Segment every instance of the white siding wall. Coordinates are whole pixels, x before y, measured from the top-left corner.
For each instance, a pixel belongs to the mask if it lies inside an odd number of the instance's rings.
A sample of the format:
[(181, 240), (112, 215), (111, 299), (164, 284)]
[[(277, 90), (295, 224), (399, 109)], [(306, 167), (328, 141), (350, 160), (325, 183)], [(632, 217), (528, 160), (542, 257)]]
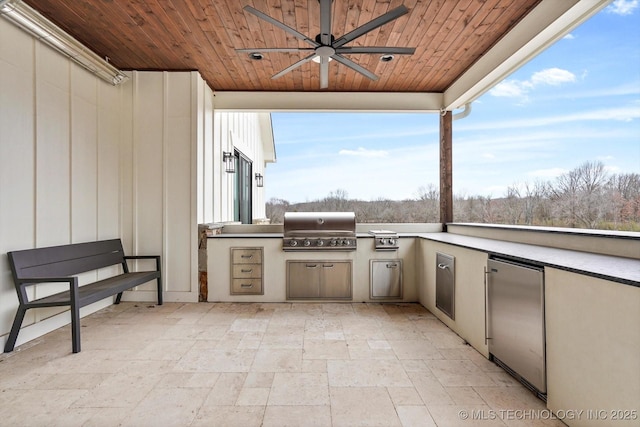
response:
[[(133, 72), (131, 81), (125, 87), (125, 104), (131, 103), (131, 115), (123, 108), (123, 121), (130, 121), (125, 126), (127, 133), (122, 140), (124, 154), (122, 158), (123, 168), (122, 178), (124, 195), (122, 206), (123, 237), (126, 252), (141, 254), (162, 254), (165, 301), (197, 301), (197, 204), (196, 195), (198, 136), (197, 126), (198, 88), (203, 81), (197, 72)], [(154, 301), (156, 297), (155, 283), (149, 283), (125, 294), (124, 299)]]
[[(214, 94), (197, 72), (131, 72), (129, 81), (117, 87), (107, 84), (6, 21), (0, 19), (0, 198), (0, 340), (4, 341), (10, 328), (18, 303), (5, 252), (21, 249), (120, 237), (128, 254), (162, 254), (166, 301), (197, 301), (197, 222), (227, 221), (233, 218), (233, 176), (223, 171), (222, 151), (233, 151), (234, 145), (254, 161), (254, 172), (265, 173), (257, 114), (225, 113), (214, 114)], [(68, 323), (70, 315), (57, 309), (29, 310), (18, 340), (19, 344)], [(155, 284), (148, 284), (125, 294), (125, 300), (155, 301)], [(254, 179), (254, 218), (264, 217), (264, 201)], [(114, 273), (116, 267), (106, 271), (82, 275), (81, 282), (86, 283)], [(56, 285), (34, 287), (32, 294), (40, 296), (62, 289)], [(112, 301), (107, 299), (82, 310), (85, 314), (109, 305)]]
[[(260, 119), (268, 118), (269, 113), (234, 112), (226, 112), (214, 111), (213, 92), (206, 86), (203, 105), (199, 114), (205, 116), (201, 123), (204, 137), (198, 150), (204, 154), (201, 163), (202, 170), (199, 174), (199, 223), (222, 222), (233, 221), (234, 217), (234, 183), (235, 175), (224, 172), (223, 157), (223, 152), (233, 152), (236, 148), (252, 161), (253, 177), (257, 172), (265, 176), (264, 144), (260, 123)], [(252, 178), (253, 207), (252, 205), (253, 220), (266, 217), (265, 211), (264, 188), (257, 188), (255, 179)]]
[[(7, 334), (18, 304), (6, 256), (6, 251), (114, 237), (120, 236), (120, 220), (119, 209), (120, 187), (119, 150), (121, 89), (107, 84), (4, 20), (0, 19), (0, 149), (0, 335)], [(24, 326), (34, 324), (20, 334), (18, 344), (69, 322), (68, 312), (55, 317), (59, 309), (42, 309), (28, 311)], [(61, 288), (54, 285), (40, 285), (31, 290), (40, 297)], [(85, 313), (109, 305), (108, 300), (86, 308)], [(97, 273), (83, 275), (82, 282), (96, 280)]]

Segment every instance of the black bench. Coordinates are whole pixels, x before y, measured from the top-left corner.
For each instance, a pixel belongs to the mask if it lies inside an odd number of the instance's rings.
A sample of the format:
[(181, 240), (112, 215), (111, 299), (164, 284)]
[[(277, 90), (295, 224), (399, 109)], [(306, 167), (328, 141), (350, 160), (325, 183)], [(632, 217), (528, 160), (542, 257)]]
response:
[[(158, 305), (162, 305), (162, 285), (160, 256), (125, 256), (121, 239), (99, 241), (7, 252), (19, 301), (19, 305), (4, 351), (12, 352), (26, 312), (29, 308), (65, 306), (71, 306), (72, 346), (74, 353), (80, 352), (80, 308), (117, 294), (115, 304), (119, 304), (124, 291), (153, 280), (157, 280)], [(96, 270), (121, 264), (123, 273), (99, 281), (79, 286), (77, 274)], [(29, 301), (27, 294), (27, 288), (32, 285), (46, 283), (68, 283), (69, 290)], [(127, 263), (128, 259), (155, 259), (156, 271), (129, 272)]]

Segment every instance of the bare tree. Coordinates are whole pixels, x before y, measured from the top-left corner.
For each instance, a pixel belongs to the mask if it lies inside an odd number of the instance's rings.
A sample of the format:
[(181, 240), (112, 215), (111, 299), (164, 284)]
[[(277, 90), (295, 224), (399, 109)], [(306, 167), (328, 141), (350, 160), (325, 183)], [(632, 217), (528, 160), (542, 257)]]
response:
[(554, 185), (550, 187), (552, 200), (556, 211), (556, 216), (565, 217), (569, 220), (569, 226), (574, 227), (595, 228), (598, 222), (604, 218), (603, 188), (608, 178), (602, 162), (586, 162), (578, 167), (558, 177)]
[(418, 188), (418, 200), (424, 211), (424, 222), (435, 222), (439, 221), (439, 189), (434, 184), (430, 183), (426, 187), (422, 186)]
[(502, 202), (502, 212), (504, 221), (508, 224), (519, 224), (524, 212), (523, 201), (518, 184), (513, 184), (507, 188), (507, 193), (505, 198)]
[[(496, 223), (563, 226), (590, 228), (596, 227), (635, 230), (640, 227), (640, 174), (635, 173), (614, 175), (608, 175), (601, 162), (587, 162), (549, 182), (537, 181), (533, 183), (526, 182), (510, 186), (503, 197), (456, 195), (454, 199), (454, 220), (460, 222)], [(286, 200), (272, 199), (267, 203), (267, 214), (272, 223), (282, 222), (285, 211), (354, 211), (359, 222), (427, 222), (438, 221), (439, 205), (438, 188), (434, 184), (418, 187), (417, 198), (399, 201), (382, 198), (372, 201), (353, 200), (348, 198), (348, 193), (341, 189), (330, 192), (328, 196), (320, 200), (290, 205)]]

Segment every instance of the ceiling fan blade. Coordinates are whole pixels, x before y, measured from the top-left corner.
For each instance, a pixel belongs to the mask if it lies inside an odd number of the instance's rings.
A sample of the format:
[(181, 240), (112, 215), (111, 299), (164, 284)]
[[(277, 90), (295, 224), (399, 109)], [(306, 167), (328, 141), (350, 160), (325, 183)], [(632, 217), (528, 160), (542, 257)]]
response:
[(321, 56), (320, 59), (320, 89), (324, 89), (328, 88), (329, 72), (329, 58), (325, 56)]
[(252, 7), (247, 5), (243, 9), (248, 12), (276, 26), (289, 33), (297, 38), (306, 42), (315, 47), (319, 46), (319, 44), (313, 40), (309, 38), (303, 34), (281, 22)]
[(344, 35), (335, 41), (332, 46), (336, 49), (373, 30), (405, 14), (410, 11), (403, 5), (402, 5), (376, 18)]
[(332, 0), (320, 0), (320, 33), (321, 43), (324, 45), (331, 45), (331, 8)]
[(358, 64), (338, 54), (335, 54), (330, 57), (346, 66), (362, 74), (372, 80), (376, 81), (379, 78), (374, 74)]
[(315, 53), (312, 54), (300, 60), (293, 64), (276, 74), (271, 77), (272, 79), (276, 79), (282, 76), (299, 67), (305, 63), (311, 60), (317, 56), (319, 56)]
[(314, 51), (314, 48), (243, 48), (241, 49), (235, 49), (235, 51), (240, 52), (250, 52), (248, 53), (255, 52), (295, 52), (304, 51), (302, 52), (310, 51)]
[(402, 54), (411, 55), (415, 53), (415, 48), (403, 47), (393, 47), (373, 46), (371, 47), (342, 47), (336, 49), (336, 53), (345, 54)]

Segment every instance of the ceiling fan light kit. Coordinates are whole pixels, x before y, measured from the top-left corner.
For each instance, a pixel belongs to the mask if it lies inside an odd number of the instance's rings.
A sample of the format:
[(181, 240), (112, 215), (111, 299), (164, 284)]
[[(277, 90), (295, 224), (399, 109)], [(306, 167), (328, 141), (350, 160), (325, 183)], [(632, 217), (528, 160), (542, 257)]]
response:
[(380, 55), (380, 62), (388, 62), (393, 60), (396, 55), (411, 55), (415, 52), (415, 48), (405, 47), (397, 47), (375, 46), (350, 47), (345, 45), (366, 34), (408, 13), (408, 9), (402, 5), (360, 26), (336, 39), (331, 32), (331, 6), (332, 0), (319, 0), (320, 6), (320, 33), (313, 39), (260, 11), (248, 5), (244, 7), (245, 11), (283, 30), (310, 45), (312, 47), (286, 48), (255, 48), (235, 49), (239, 52), (248, 52), (251, 59), (258, 60), (263, 58), (263, 53), (274, 52), (309, 52), (307, 56), (272, 76), (272, 79), (276, 79), (292, 71), (310, 61), (320, 63), (320, 88), (324, 89), (328, 88), (329, 68), (329, 62), (333, 60), (348, 67), (374, 81), (378, 78), (375, 74), (343, 55), (360, 54), (375, 54)]

